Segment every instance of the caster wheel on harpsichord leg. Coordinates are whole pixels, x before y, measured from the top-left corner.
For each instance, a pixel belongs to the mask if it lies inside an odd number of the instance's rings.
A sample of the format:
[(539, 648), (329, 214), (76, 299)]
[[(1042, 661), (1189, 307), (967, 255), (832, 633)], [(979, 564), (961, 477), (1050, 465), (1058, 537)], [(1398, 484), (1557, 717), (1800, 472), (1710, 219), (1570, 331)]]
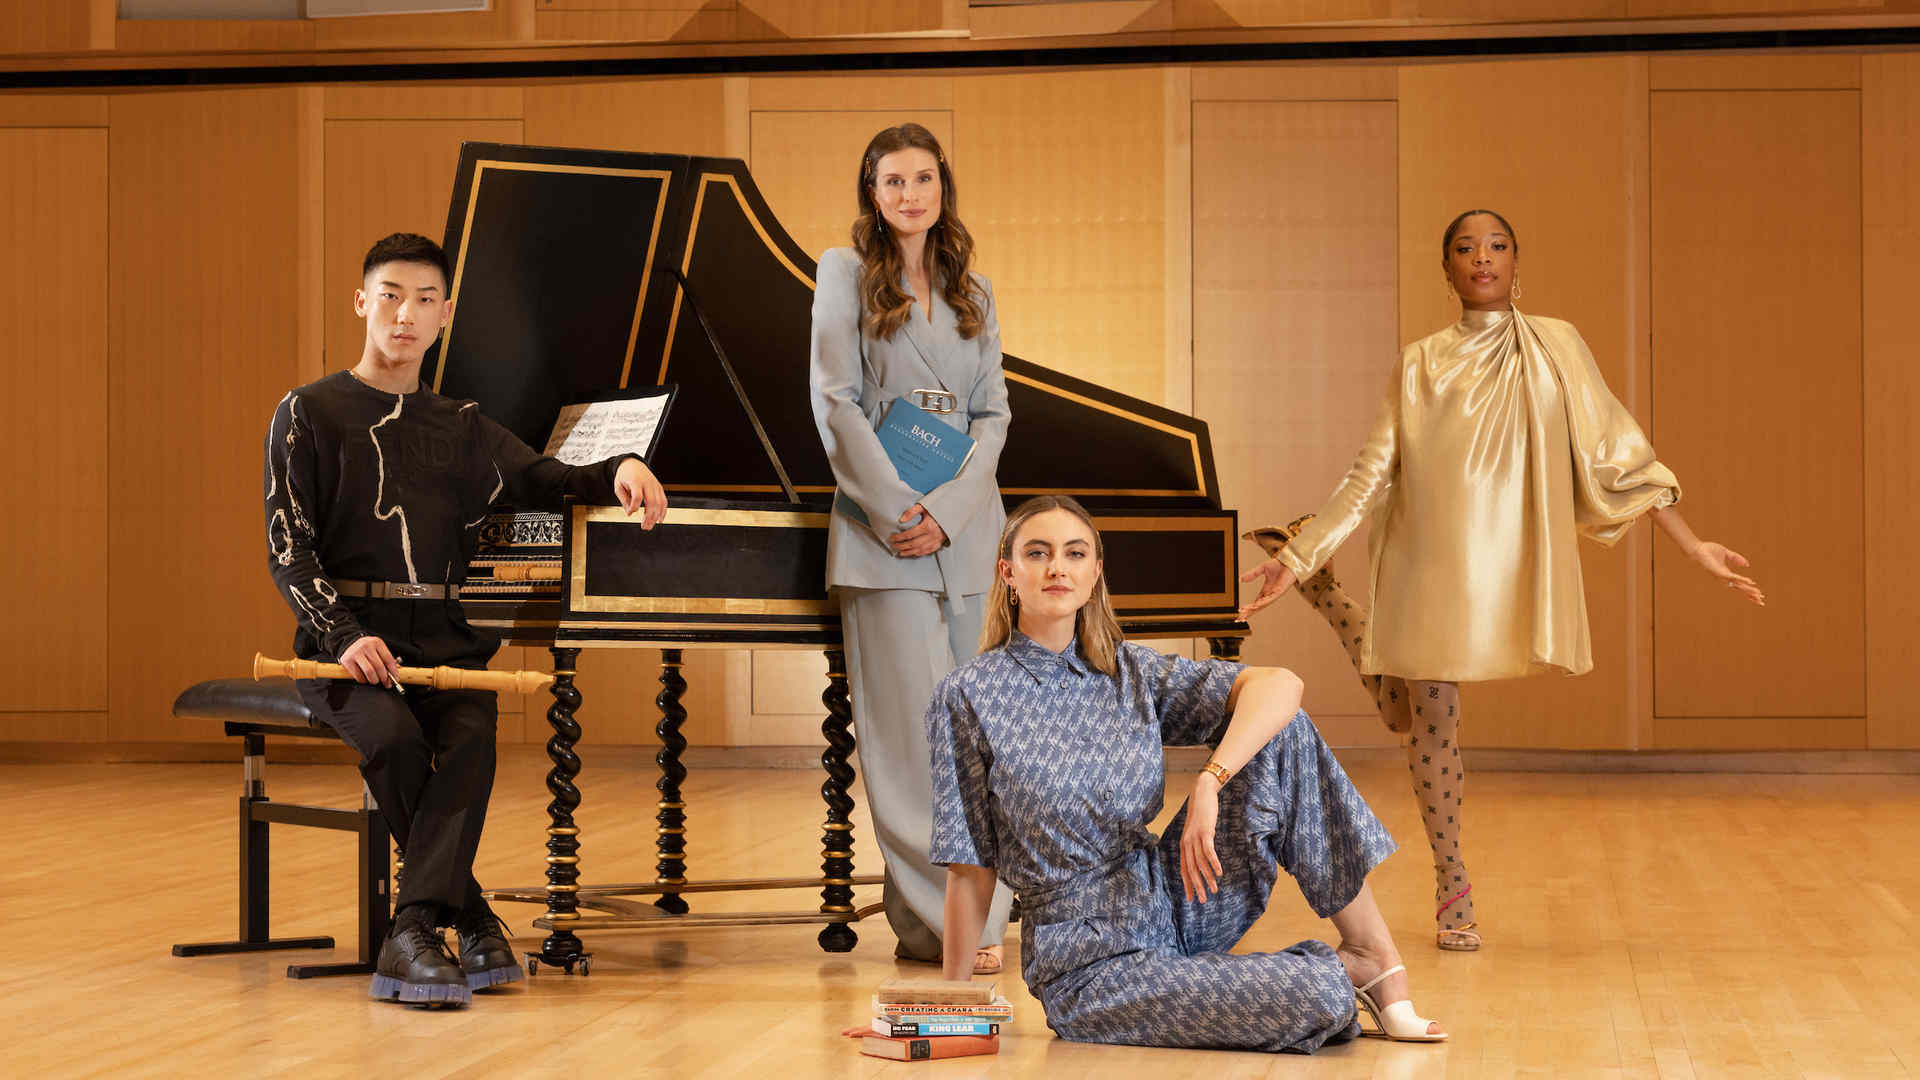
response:
[(536, 975), (543, 964), (547, 966), (560, 968), (567, 975), (578, 973), (581, 977), (589, 976), (591, 967), (591, 954), (583, 954), (572, 957), (557, 959), (549, 958), (537, 953), (528, 953), (526, 957), (526, 970), (530, 977)]

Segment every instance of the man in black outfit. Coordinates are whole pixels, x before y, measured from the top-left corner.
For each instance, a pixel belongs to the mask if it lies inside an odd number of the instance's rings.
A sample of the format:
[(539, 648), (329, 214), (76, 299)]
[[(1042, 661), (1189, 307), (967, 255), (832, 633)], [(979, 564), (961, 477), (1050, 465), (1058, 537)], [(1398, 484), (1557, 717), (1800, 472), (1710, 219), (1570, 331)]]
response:
[[(493, 692), (436, 690), (393, 682), (401, 665), (483, 668), (500, 642), (466, 622), (457, 594), (489, 508), (498, 500), (523, 508), (559, 510), (566, 496), (641, 512), (649, 530), (664, 516), (667, 497), (646, 464), (632, 454), (577, 468), (538, 454), (467, 401), (444, 398), (419, 385), (421, 358), (452, 316), (447, 258), (437, 243), (415, 234), (393, 234), (374, 245), (365, 258), (354, 310), (366, 320), (365, 344), (357, 365), (289, 392), (276, 409), (267, 443), (266, 507), (271, 573), (299, 621), (293, 645), (299, 657), (340, 662), (355, 678), (299, 682), (307, 705), (361, 755), (361, 770), (406, 856), (395, 922), (378, 958), (372, 996), (428, 1006), (468, 1004), (471, 990), (516, 980), (521, 972), (502, 930), (471, 874), (495, 772), (497, 703)], [(441, 927), (457, 929), (459, 954), (449, 951)]]

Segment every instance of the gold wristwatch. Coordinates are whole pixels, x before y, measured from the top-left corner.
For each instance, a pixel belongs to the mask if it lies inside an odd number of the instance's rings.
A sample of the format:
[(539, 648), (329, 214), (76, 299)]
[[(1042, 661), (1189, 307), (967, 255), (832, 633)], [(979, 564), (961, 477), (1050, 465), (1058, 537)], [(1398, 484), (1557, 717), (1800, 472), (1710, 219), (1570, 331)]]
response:
[(1200, 771), (1213, 775), (1221, 786), (1225, 785), (1234, 773), (1215, 760), (1209, 759)]

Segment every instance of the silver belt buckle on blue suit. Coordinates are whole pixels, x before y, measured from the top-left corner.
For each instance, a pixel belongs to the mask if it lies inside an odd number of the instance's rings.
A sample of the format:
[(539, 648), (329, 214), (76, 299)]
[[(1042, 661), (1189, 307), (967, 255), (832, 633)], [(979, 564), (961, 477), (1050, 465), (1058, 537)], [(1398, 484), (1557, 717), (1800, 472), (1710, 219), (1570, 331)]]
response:
[(915, 389), (910, 392), (910, 396), (918, 407), (930, 413), (953, 413), (957, 407), (957, 397), (947, 390)]

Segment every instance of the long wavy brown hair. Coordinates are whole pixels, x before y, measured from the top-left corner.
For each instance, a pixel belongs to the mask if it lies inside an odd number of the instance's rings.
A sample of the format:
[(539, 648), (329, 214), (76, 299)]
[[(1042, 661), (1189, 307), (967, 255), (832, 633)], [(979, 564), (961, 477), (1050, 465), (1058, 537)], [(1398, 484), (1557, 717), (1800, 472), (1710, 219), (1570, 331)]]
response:
[(876, 205), (873, 194), (879, 160), (892, 152), (914, 147), (935, 155), (941, 187), (940, 217), (929, 230), (926, 252), (931, 278), (957, 316), (960, 337), (971, 340), (981, 331), (985, 320), (984, 297), (969, 274), (973, 253), (973, 239), (957, 214), (957, 191), (950, 166), (935, 136), (921, 125), (909, 123), (881, 130), (872, 138), (863, 154), (856, 187), (859, 213), (851, 228), (852, 246), (862, 259), (860, 285), (864, 322), (876, 338), (889, 339), (907, 321), (914, 296), (899, 283), (905, 267), (898, 243)]
[[(1113, 677), (1117, 672), (1117, 651), (1125, 636), (1112, 607), (1103, 568), (1087, 600), (1076, 614), (1076, 631), (1079, 647), (1089, 666)], [(1083, 521), (1093, 538), (1094, 558), (1104, 562), (1104, 543), (1087, 510), (1072, 497), (1061, 495), (1041, 495), (1022, 502), (1008, 517), (998, 544), (998, 559), (1013, 561), (1013, 546), (1022, 525), (1039, 514), (1053, 510), (1065, 510)], [(1017, 624), (1017, 600), (997, 568), (986, 602), (979, 651), (984, 652), (1007, 645)]]

